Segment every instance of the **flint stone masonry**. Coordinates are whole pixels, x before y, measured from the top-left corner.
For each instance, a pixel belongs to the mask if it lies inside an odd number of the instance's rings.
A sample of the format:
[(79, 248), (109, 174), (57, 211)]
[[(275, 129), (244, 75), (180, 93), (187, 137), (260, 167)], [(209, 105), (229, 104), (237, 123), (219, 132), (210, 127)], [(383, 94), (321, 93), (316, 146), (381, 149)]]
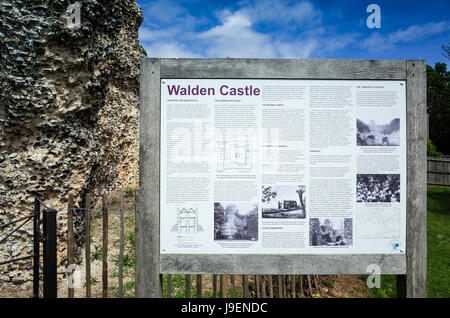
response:
[[(71, 29), (66, 26), (67, 7), (75, 1), (41, 0), (0, 0), (0, 225), (32, 212), (34, 198), (29, 191), (38, 192), (46, 204), (59, 208), (66, 207), (68, 193), (73, 192), (76, 197), (87, 190), (98, 196), (116, 188), (138, 183), (138, 120), (139, 60), (146, 55), (138, 42), (138, 29), (143, 19), (140, 9), (134, 0), (83, 0), (78, 2), (81, 6), (81, 27)], [(0, 243), (0, 261), (32, 253), (32, 221), (4, 242)], [(0, 266), (0, 286), (7, 284), (30, 284), (32, 277), (31, 260)], [(58, 256), (62, 266), (65, 256), (66, 210), (58, 214), (59, 250)], [(78, 216), (76, 239), (81, 237), (81, 224)], [(8, 232), (5, 228), (0, 236)]]

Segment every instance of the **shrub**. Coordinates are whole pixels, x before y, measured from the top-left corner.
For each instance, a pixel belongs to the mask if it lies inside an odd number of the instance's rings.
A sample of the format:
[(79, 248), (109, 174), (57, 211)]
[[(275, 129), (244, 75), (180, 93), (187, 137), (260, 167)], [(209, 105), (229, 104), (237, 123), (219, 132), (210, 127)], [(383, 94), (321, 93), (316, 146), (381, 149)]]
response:
[(434, 145), (432, 141), (428, 139), (427, 142), (427, 156), (433, 157), (437, 157), (442, 155), (442, 153), (438, 151), (437, 150), (436, 146)]

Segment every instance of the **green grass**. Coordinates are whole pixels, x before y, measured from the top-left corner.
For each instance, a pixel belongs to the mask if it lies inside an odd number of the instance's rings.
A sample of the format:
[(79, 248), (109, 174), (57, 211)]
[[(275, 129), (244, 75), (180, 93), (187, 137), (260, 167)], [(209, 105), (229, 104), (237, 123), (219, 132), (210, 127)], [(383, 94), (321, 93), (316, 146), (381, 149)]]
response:
[[(369, 289), (370, 294), (370, 297), (377, 298), (395, 298), (396, 296), (396, 276), (394, 275), (381, 275), (381, 287), (379, 288), (375, 288)], [(365, 282), (367, 279), (368, 275), (362, 275), (361, 277)]]
[(115, 204), (119, 202), (118, 198), (115, 196), (114, 196), (110, 198), (109, 203), (111, 204)]
[(91, 217), (91, 221), (94, 221), (102, 218), (102, 211), (91, 211), (92, 215)]
[[(175, 298), (185, 298), (186, 294), (185, 293), (186, 282), (185, 275), (178, 274), (174, 274), (173, 276), (172, 274), (172, 297)], [(167, 275), (163, 275), (163, 297), (167, 297), (167, 288), (166, 290), (167, 282)], [(195, 297), (196, 293), (194, 286), (191, 283), (191, 297)], [(191, 275), (194, 279), (192, 280), (195, 280), (195, 276)]]
[(133, 196), (136, 189), (137, 188), (134, 188), (129, 186), (127, 187), (126, 188), (124, 192), (125, 196), (126, 197), (131, 197)]
[(97, 260), (101, 260), (102, 259), (103, 251), (102, 245), (94, 245), (95, 251), (91, 253), (91, 260), (93, 261)]
[(450, 297), (450, 187), (428, 186), (428, 213), (427, 217), (428, 229), (427, 252), (428, 252), (427, 265), (428, 282), (427, 287), (427, 297)]
[[(427, 203), (427, 207), (428, 211), (427, 216), (427, 297), (440, 298), (450, 298), (450, 187), (428, 186)], [(396, 297), (396, 277), (393, 275), (382, 275), (381, 280), (381, 289), (372, 288), (370, 291), (372, 297)], [(365, 280), (367, 275), (361, 276)]]
[[(179, 274), (173, 274), (172, 277), (172, 298), (186, 298), (186, 276)], [(191, 274), (191, 298), (196, 298), (196, 276)], [(164, 280), (163, 289), (163, 297), (167, 297), (167, 275), (163, 275), (163, 282)], [(202, 296), (204, 298), (211, 298), (212, 294), (207, 296), (204, 292)]]

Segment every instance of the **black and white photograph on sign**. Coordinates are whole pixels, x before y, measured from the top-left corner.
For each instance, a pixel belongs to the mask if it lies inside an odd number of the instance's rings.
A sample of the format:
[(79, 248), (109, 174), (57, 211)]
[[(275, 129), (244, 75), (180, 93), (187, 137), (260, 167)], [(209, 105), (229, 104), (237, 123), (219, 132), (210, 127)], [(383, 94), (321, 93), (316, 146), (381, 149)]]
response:
[(357, 174), (356, 199), (357, 202), (400, 202), (400, 174)]
[(269, 186), (262, 186), (262, 218), (293, 218), (297, 219), (306, 217), (306, 185), (275, 185)]
[(310, 246), (351, 246), (353, 242), (353, 218), (310, 218), (310, 230), (309, 237)]
[(258, 204), (255, 202), (214, 202), (214, 241), (225, 240), (231, 240), (238, 241), (236, 240), (258, 241)]
[(357, 137), (356, 135), (357, 146), (400, 146), (400, 119), (393, 116), (380, 110), (376, 112), (370, 112), (370, 115), (357, 115)]

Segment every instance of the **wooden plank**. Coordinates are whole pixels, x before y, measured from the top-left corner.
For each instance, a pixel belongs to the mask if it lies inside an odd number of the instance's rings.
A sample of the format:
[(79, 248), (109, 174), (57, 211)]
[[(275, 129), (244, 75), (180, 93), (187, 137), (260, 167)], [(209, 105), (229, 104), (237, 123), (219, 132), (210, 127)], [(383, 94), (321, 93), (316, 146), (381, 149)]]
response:
[(107, 261), (108, 255), (108, 241), (109, 221), (109, 217), (107, 200), (107, 196), (102, 196), (102, 227), (103, 231), (102, 235), (103, 239), (102, 254), (102, 294), (103, 298), (108, 298), (108, 259)]
[(213, 298), (217, 298), (217, 275), (215, 274), (211, 276), (213, 276)]
[(450, 172), (434, 171), (427, 171), (427, 173), (431, 174), (446, 175), (450, 175)]
[(299, 275), (299, 283), (300, 287), (299, 285), (300, 291), (299, 289), (300, 295), (301, 299), (302, 298), (304, 297), (303, 288), (303, 275)]
[(379, 264), (382, 274), (406, 274), (406, 256), (403, 254), (356, 254), (348, 255), (344, 254), (340, 255), (298, 255), (294, 254), (276, 255), (243, 255), (239, 254), (231, 255), (211, 255), (201, 254), (197, 255), (179, 254), (161, 254), (161, 273), (184, 273), (197, 274), (201, 273), (216, 274), (273, 274), (271, 275), (283, 274), (366, 274), (367, 266), (371, 264)]
[(123, 269), (124, 247), (124, 191), (121, 191), (120, 194), (120, 228), (119, 249), (119, 254), (118, 275), (118, 290), (119, 298), (123, 298)]
[(273, 277), (272, 275), (268, 275), (268, 282), (269, 294), (269, 298), (273, 298), (274, 294), (273, 296)]
[(426, 278), (427, 262), (426, 258), (427, 244), (427, 233), (426, 229), (427, 221), (426, 211), (427, 207), (427, 176), (426, 172), (427, 166), (426, 125), (426, 66), (425, 61), (407, 61), (407, 89), (406, 93), (407, 101), (407, 208), (407, 235), (406, 239), (407, 263), (407, 281), (406, 283), (407, 297), (426, 297)]
[(186, 274), (188, 275), (185, 275), (185, 280), (186, 284), (185, 289), (185, 296), (186, 298), (190, 298), (191, 296), (192, 277), (190, 274)]
[(249, 298), (248, 283), (248, 275), (242, 275), (242, 282), (243, 294), (243, 298)]
[(259, 298), (261, 297), (260, 279), (260, 276), (259, 275), (255, 275), (255, 279), (256, 291), (256, 297)]
[(427, 182), (428, 185), (442, 186), (446, 187), (444, 186), (450, 186), (450, 184), (446, 184), (434, 183)]
[(202, 298), (202, 276), (203, 275), (199, 274), (197, 275), (196, 276), (196, 297), (198, 298)]
[(227, 59), (161, 59), (161, 78), (247, 78), (262, 79), (266, 78), (277, 79), (367, 79), (381, 79), (404, 80), (406, 77), (406, 65), (404, 60), (342, 60), (320, 59), (309, 60), (301, 59)]
[(91, 207), (92, 209), (91, 195), (89, 192), (86, 196), (85, 219), (84, 218), (85, 228), (85, 255), (86, 287), (86, 298), (91, 298), (91, 269), (90, 252), (91, 238), (90, 234), (91, 224)]
[(261, 297), (263, 298), (267, 298), (266, 285), (266, 277), (267, 276), (263, 275), (261, 277), (260, 275), (261, 283)]
[(319, 287), (317, 275), (313, 275), (314, 284), (316, 289), (316, 291), (319, 295), (320, 293), (320, 287)]
[(220, 282), (219, 291), (219, 297), (222, 298), (227, 298), (228, 294), (228, 290), (227, 285), (226, 275), (220, 275), (219, 278), (219, 284)]
[(167, 298), (172, 298), (172, 274), (168, 274), (167, 277)]
[(310, 275), (307, 275), (308, 286), (309, 288), (309, 294), (311, 298), (313, 294), (313, 292), (311, 282)]
[[(72, 194), (69, 194), (68, 197), (67, 221), (67, 255), (68, 263), (67, 265), (71, 267), (75, 266), (75, 256), (74, 249), (75, 245), (74, 238), (73, 215), (74, 200)], [(74, 288), (73, 284), (68, 284), (68, 298), (74, 298)], [(68, 280), (69, 282), (69, 277)]]
[(140, 112), (140, 148), (139, 173), (140, 185), (136, 213), (136, 297), (162, 297), (159, 279), (160, 272), (159, 267), (159, 243), (160, 177), (160, 65), (159, 59), (141, 59)]
[(448, 163), (446, 162), (450, 162), (450, 157), (427, 157), (427, 161), (443, 162)]
[(296, 298), (296, 284), (295, 275), (290, 275), (291, 294), (291, 298)]
[(277, 280), (278, 294), (278, 298), (283, 298), (283, 294), (282, 279), (281, 275), (277, 275)]
[(223, 298), (224, 297), (224, 293), (222, 289), (224, 284), (224, 279), (223, 275), (219, 275), (219, 298)]
[(430, 185), (435, 185), (450, 186), (450, 159), (437, 159), (428, 157), (427, 162), (427, 183)]

